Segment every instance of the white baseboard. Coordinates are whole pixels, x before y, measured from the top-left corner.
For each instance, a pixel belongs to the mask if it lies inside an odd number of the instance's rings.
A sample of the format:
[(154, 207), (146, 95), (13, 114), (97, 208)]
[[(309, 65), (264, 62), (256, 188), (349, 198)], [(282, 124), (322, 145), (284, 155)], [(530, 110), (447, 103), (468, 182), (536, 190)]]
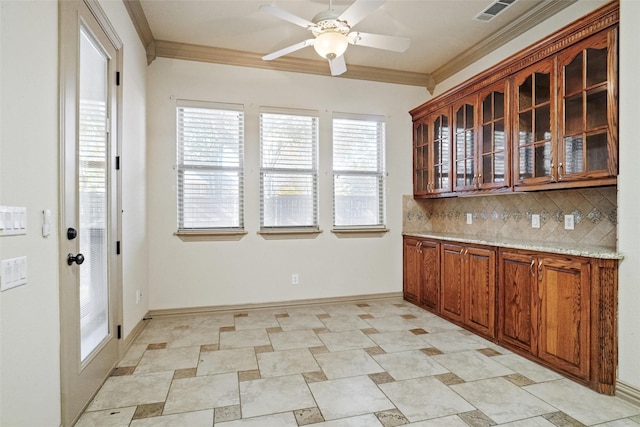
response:
[(120, 359), (122, 359), (127, 352), (140, 334), (144, 329), (148, 323), (144, 320), (149, 317), (149, 313), (144, 316), (139, 321), (129, 333), (123, 340), (120, 349)]
[(146, 317), (160, 317), (184, 315), (200, 314), (243, 311), (257, 310), (266, 308), (295, 307), (300, 307), (327, 304), (371, 301), (393, 299), (399, 302), (403, 302), (403, 296), (402, 292), (390, 292), (392, 293), (360, 295), (343, 297), (336, 297), (286, 301), (263, 303), (231, 305), (194, 307), (167, 309), (150, 310)]
[(615, 395), (620, 398), (635, 405), (640, 406), (640, 388), (638, 388), (618, 380), (616, 384), (616, 388)]

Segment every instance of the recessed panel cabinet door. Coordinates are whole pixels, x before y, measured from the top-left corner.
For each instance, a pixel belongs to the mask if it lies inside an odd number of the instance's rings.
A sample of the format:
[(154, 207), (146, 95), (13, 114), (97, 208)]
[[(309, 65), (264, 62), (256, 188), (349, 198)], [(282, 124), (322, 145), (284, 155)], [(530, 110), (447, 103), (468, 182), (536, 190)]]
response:
[(504, 342), (523, 349), (535, 355), (536, 341), (535, 333), (536, 329), (535, 282), (535, 260), (533, 256), (507, 252), (501, 252), (499, 272), (500, 281), (499, 288), (499, 295), (498, 338), (500, 342)]
[(420, 246), (422, 286), (420, 294), (420, 305), (438, 312), (440, 295), (440, 244), (435, 242), (421, 241)]
[(441, 303), (441, 311), (443, 315), (450, 319), (458, 321), (462, 321), (463, 315), (463, 300), (464, 276), (463, 264), (464, 256), (464, 247), (456, 245), (443, 244), (442, 256)]
[(465, 249), (465, 268), (467, 277), (465, 281), (466, 288), (464, 293), (466, 297), (464, 315), (464, 323), (472, 327), (481, 333), (490, 337), (495, 337), (495, 298), (496, 276), (496, 251), (487, 249), (470, 247)]
[(590, 299), (590, 263), (585, 260), (554, 258), (540, 258), (537, 268), (540, 305), (540, 320), (538, 354), (541, 359), (548, 361), (568, 372), (585, 379), (589, 379), (589, 363), (590, 329), (589, 325)]
[(420, 295), (420, 285), (421, 277), (420, 272), (421, 266), (420, 255), (418, 251), (419, 246), (419, 242), (417, 239), (405, 238), (403, 242), (403, 256), (404, 260), (403, 265), (403, 293), (404, 299), (412, 303), (417, 304), (419, 303)]

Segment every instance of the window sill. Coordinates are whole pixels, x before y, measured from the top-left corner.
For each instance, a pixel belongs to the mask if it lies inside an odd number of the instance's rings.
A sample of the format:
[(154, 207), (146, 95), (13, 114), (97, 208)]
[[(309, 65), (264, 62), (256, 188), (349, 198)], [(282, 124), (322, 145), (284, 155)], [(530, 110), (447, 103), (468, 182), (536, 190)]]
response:
[(377, 228), (374, 227), (370, 228), (341, 228), (333, 229), (330, 231), (340, 238), (353, 238), (376, 237), (381, 237), (390, 231), (388, 228)]
[(257, 234), (261, 235), (264, 239), (268, 240), (285, 239), (313, 239), (323, 232), (322, 230), (316, 229), (304, 229), (286, 228), (284, 229), (272, 229), (260, 230)]
[(247, 232), (243, 230), (188, 230), (190, 231), (182, 230), (174, 233), (174, 235), (178, 237), (184, 242), (203, 241), (228, 241), (239, 240), (247, 234)]

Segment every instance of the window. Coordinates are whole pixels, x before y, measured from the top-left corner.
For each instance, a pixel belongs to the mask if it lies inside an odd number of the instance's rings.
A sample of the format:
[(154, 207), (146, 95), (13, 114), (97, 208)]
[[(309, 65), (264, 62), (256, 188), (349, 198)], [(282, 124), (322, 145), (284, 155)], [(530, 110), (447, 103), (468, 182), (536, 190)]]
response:
[(384, 167), (385, 123), (382, 117), (343, 115), (334, 114), (333, 123), (333, 176), (334, 210), (334, 228), (385, 227), (384, 226), (384, 212), (385, 176)]
[(317, 113), (262, 111), (260, 115), (260, 158), (261, 166), (260, 175), (261, 197), (261, 230), (281, 228), (318, 229), (317, 208), (317, 169), (318, 119)]
[(178, 230), (225, 229), (243, 229), (243, 163), (244, 117), (242, 106), (234, 105), (179, 101), (177, 108), (177, 173), (178, 195)]

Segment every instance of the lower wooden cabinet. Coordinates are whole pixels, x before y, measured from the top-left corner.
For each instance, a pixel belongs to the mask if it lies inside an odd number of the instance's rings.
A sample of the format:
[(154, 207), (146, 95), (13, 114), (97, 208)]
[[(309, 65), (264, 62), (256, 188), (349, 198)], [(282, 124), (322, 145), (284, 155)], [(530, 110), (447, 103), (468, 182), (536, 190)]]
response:
[(404, 237), (404, 294), (406, 300), (418, 305), (582, 383), (601, 393), (614, 394), (617, 360), (617, 260), (589, 258), (432, 240)]

